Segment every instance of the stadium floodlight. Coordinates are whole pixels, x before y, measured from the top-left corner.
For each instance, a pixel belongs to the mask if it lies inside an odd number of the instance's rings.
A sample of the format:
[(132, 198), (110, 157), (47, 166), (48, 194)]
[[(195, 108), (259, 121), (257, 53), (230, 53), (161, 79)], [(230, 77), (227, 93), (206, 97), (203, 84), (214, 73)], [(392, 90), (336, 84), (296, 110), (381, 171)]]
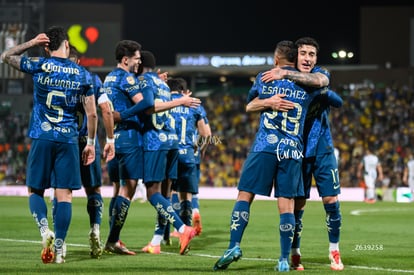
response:
[(342, 49), (336, 52), (332, 52), (331, 55), (333, 59), (342, 59), (340, 60), (352, 59), (354, 57), (354, 53), (350, 51), (348, 53), (347, 51)]

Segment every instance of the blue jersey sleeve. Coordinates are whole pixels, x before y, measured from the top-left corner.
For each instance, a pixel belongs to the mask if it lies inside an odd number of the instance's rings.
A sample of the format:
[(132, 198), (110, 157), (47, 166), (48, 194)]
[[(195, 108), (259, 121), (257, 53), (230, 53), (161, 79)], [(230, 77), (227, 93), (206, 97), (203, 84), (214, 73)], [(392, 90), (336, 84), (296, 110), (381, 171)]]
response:
[(143, 96), (142, 100), (131, 107), (125, 110), (120, 113), (121, 120), (124, 120), (136, 115), (145, 110), (154, 106), (154, 100), (152, 94), (152, 92), (147, 89), (143, 89), (142, 92)]
[(326, 94), (327, 94), (328, 100), (329, 105), (334, 106), (332, 107), (338, 108), (342, 107), (343, 103), (343, 100), (338, 94), (331, 90), (328, 90)]
[(254, 98), (258, 97), (259, 93), (259, 83), (261, 83), (261, 81), (260, 81), (262, 73), (259, 73), (256, 77), (256, 78), (253, 84), (248, 93), (247, 98), (247, 104), (251, 102)]

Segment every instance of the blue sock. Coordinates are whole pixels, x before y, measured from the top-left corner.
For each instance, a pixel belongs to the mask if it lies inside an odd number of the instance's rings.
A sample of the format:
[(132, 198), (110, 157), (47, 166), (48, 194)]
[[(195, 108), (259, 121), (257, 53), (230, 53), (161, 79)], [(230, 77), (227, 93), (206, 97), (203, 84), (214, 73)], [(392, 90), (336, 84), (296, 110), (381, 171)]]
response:
[(58, 198), (54, 197), (52, 203), (52, 218), (54, 229), (55, 227), (56, 211), (57, 203), (57, 199)]
[(31, 213), (34, 218), (39, 230), (41, 234), (45, 233), (48, 228), (47, 210), (47, 206), (45, 201), (43, 197), (37, 194), (31, 194), (29, 197), (29, 208)]
[(280, 214), (280, 223), (279, 227), (280, 239), (280, 245), (281, 253), (280, 260), (284, 259), (288, 260), (291, 249), (292, 244), (292, 240), (294, 236), (295, 226), (295, 217), (293, 213), (283, 213), (285, 214)]
[(244, 201), (237, 201), (234, 206), (231, 217), (230, 226), (230, 238), (229, 249), (234, 247), (236, 245), (240, 246), (244, 231), (248, 224), (250, 212), (250, 205), (248, 202)]
[(341, 219), (340, 206), (339, 201), (337, 201), (337, 202), (329, 204), (324, 204), (324, 206), (326, 213), (326, 222), (328, 233), (329, 241), (332, 243), (338, 243), (340, 238)]
[(304, 210), (296, 210), (294, 211), (295, 221), (295, 232), (292, 244), (292, 248), (300, 248), (301, 235), (303, 230), (303, 225), (302, 220), (304, 212)]
[(110, 230), (108, 238), (108, 242), (113, 243), (117, 242), (119, 240), (120, 236), (120, 232), (126, 220), (128, 213), (130, 205), (130, 201), (127, 199), (123, 197), (119, 196), (117, 196), (113, 207), (113, 215), (111, 218), (110, 226)]
[(165, 218), (158, 213), (157, 214), (157, 220), (155, 228), (154, 235), (164, 235), (166, 230), (167, 224), (170, 225)]
[(195, 209), (199, 209), (199, 201), (198, 196), (197, 194), (193, 194), (192, 199), (192, 208)]
[(90, 223), (91, 228), (94, 224), (101, 224), (103, 208), (103, 200), (101, 194), (97, 193), (93, 193), (87, 197), (87, 211), (89, 215)]
[(180, 203), (178, 193), (173, 193), (171, 197), (171, 203), (175, 211), (179, 216), (180, 214), (181, 207)]
[[(171, 225), (168, 220), (163, 219), (165, 220), (165, 223), (163, 235), (163, 240), (169, 240), (170, 236), (170, 233)], [(172, 198), (166, 197), (167, 200), (172, 200)], [(174, 204), (173, 207), (174, 209)]]
[(168, 221), (173, 223), (174, 229), (175, 227), (178, 231), (183, 224), (184, 226), (184, 224), (177, 213), (172, 209), (171, 201), (162, 196), (161, 193), (158, 192), (154, 194), (149, 198), (149, 201), (159, 214)]
[(55, 229), (55, 246), (57, 249), (61, 249), (66, 237), (69, 227), (71, 221), (72, 213), (72, 203), (66, 202), (58, 202), (56, 205)]
[(109, 226), (111, 227), (112, 218), (113, 214), (114, 202), (115, 204), (116, 197), (112, 197), (109, 204)]
[(185, 200), (180, 203), (181, 206), (180, 217), (184, 223), (185, 224), (189, 226), (191, 226), (192, 222), (192, 212), (191, 201), (187, 200)]

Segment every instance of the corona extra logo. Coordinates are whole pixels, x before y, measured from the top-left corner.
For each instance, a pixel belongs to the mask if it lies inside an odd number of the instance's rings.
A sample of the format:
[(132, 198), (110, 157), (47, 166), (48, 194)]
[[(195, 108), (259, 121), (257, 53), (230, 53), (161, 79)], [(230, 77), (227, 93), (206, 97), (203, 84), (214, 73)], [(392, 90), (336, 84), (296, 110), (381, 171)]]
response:
[[(84, 29), (82, 25), (78, 24), (72, 24), (68, 29), (68, 35), (70, 43), (77, 49), (80, 54), (84, 55), (88, 50), (89, 46), (95, 43), (98, 39), (100, 34), (98, 29), (94, 26), (90, 26)], [(87, 66), (103, 66), (104, 59), (99, 57), (90, 58), (81, 55), (80, 60), (80, 65)]]

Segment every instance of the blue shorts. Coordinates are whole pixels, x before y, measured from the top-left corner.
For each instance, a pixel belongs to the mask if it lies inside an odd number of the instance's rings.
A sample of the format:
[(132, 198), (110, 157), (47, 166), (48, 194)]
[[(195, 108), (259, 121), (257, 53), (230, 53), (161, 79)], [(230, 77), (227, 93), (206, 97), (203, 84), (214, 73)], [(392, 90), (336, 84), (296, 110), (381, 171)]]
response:
[(110, 181), (113, 182), (120, 182), (119, 173), (119, 163), (116, 157), (113, 158), (113, 159), (108, 162), (107, 163), (107, 169)]
[(122, 153), (116, 153), (116, 157), (119, 165), (119, 179), (122, 180), (133, 179), (137, 180), (143, 178), (143, 151), (142, 147), (129, 147), (131, 148), (124, 149)]
[(317, 157), (305, 158), (303, 161), (303, 177), (304, 181), (305, 198), (309, 198), (312, 182), (312, 176), (315, 178), (317, 189), (320, 197), (333, 196), (340, 194), (340, 185), (338, 168), (337, 161), (333, 152), (319, 155), (315, 156)]
[[(89, 165), (85, 166), (80, 162), (81, 181), (84, 188), (85, 187), (101, 187), (102, 185), (102, 180), (101, 159), (99, 149), (99, 147), (94, 147), (99, 151), (95, 151), (95, 161)], [(80, 157), (81, 159), (82, 152), (86, 145), (86, 143), (80, 142), (79, 143), (79, 149)]]
[(51, 187), (55, 188), (64, 189), (77, 190), (81, 188), (79, 149), (78, 144), (72, 144), (55, 142), (47, 140), (32, 139), (31, 146), (27, 160), (26, 185), (34, 189), (41, 190), (47, 189)]
[(171, 149), (173, 150), (150, 151), (144, 151), (144, 183), (161, 182), (167, 178), (172, 179), (177, 179), (178, 153), (178, 149)]
[(197, 163), (196, 166), (196, 178), (197, 184), (198, 186), (201, 178), (201, 174), (200, 163)]
[(174, 184), (173, 190), (180, 192), (185, 192), (195, 194), (199, 193), (198, 192), (198, 185), (196, 173), (197, 171), (196, 164), (194, 163), (183, 163), (179, 161), (178, 164), (178, 177)]
[(238, 190), (266, 196), (270, 196), (274, 186), (274, 197), (280, 197), (291, 198), (305, 195), (303, 192), (302, 173), (302, 163), (301, 159), (286, 159), (278, 160), (276, 155), (274, 154), (263, 152), (258, 153), (252, 152), (248, 154), (248, 155), (243, 165), (242, 171), (238, 186)]

